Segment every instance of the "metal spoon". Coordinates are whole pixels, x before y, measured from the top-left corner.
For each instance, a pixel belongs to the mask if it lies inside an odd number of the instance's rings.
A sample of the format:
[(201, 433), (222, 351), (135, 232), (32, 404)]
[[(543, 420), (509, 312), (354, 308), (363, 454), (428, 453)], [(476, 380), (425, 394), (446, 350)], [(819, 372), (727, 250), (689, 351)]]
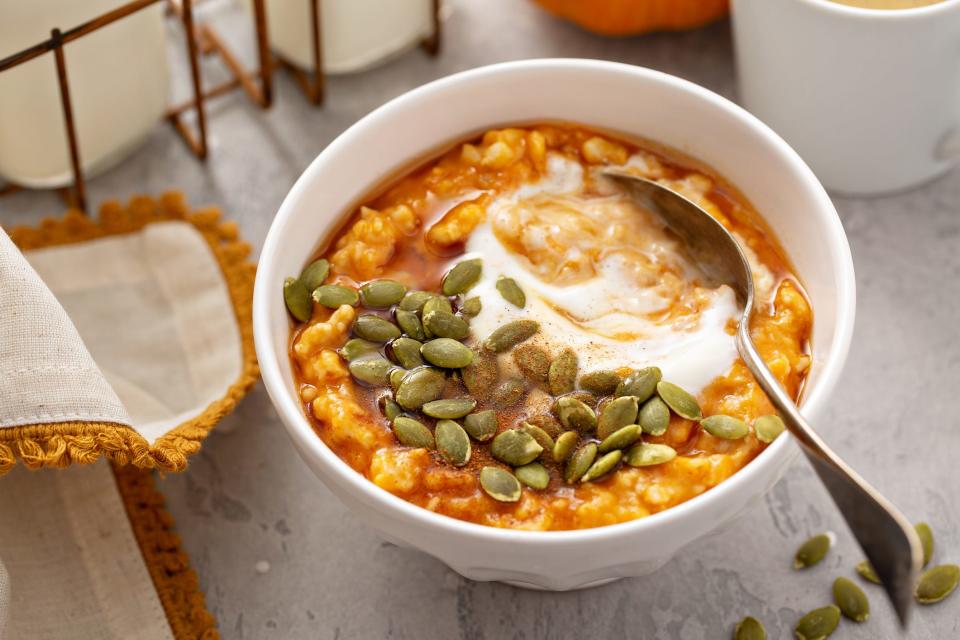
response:
[(922, 553), (918, 537), (907, 519), (888, 501), (836, 455), (805, 420), (760, 356), (749, 334), (749, 321), (754, 301), (754, 287), (751, 269), (737, 241), (718, 221), (696, 204), (677, 193), (653, 181), (609, 169), (604, 173), (647, 209), (661, 216), (671, 230), (684, 242), (689, 253), (712, 284), (731, 286), (743, 310), (736, 338), (740, 356), (775, 407), (824, 484), (882, 582), (902, 625), (906, 624), (917, 574), (921, 565)]

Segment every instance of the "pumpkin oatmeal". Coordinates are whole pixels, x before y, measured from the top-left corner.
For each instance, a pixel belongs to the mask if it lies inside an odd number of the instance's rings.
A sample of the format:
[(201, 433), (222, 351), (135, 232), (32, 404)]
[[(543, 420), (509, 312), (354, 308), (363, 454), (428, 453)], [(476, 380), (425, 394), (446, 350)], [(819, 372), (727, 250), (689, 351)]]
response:
[(708, 287), (678, 241), (651, 213), (642, 209), (599, 173), (610, 165), (654, 179), (700, 204), (738, 238), (753, 268), (757, 299), (749, 330), (760, 353), (793, 398), (799, 395), (810, 361), (808, 345), (813, 313), (774, 238), (744, 200), (711, 171), (677, 155), (573, 126), (551, 125), (489, 131), (416, 169), (358, 209), (302, 274), (284, 283), (285, 301), (296, 322), (290, 350), (303, 406), (319, 437), (347, 464), (383, 489), (436, 513), (491, 526), (538, 530), (578, 529), (615, 524), (661, 511), (709, 490), (746, 465), (783, 431), (782, 423), (736, 352), (737, 303), (729, 287)]

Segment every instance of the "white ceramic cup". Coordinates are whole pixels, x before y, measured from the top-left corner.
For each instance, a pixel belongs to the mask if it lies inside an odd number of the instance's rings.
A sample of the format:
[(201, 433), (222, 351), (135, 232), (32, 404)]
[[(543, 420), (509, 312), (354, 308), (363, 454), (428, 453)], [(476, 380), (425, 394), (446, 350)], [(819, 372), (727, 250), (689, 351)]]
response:
[(741, 103), (793, 145), (828, 189), (844, 193), (865, 195), (896, 191), (918, 185), (950, 169), (960, 154), (960, 0), (949, 0), (918, 8), (885, 10), (857, 8), (825, 0), (733, 0), (733, 21)]
[(337, 138), (311, 163), (287, 195), (267, 235), (257, 273), (253, 311), (256, 348), (265, 386), (299, 453), (321, 480), (358, 516), (395, 542), (418, 548), (438, 558), (463, 575), (478, 580), (500, 580), (535, 588), (570, 589), (655, 571), (684, 546), (734, 519), (774, 484), (798, 450), (789, 437), (781, 437), (741, 471), (717, 487), (685, 503), (646, 518), (612, 526), (574, 531), (534, 532), (487, 527), (436, 514), (390, 494), (353, 470), (322, 442), (301, 410), (288, 353), (291, 326), (281, 293), (284, 277), (298, 274), (317, 246), (340, 228), (343, 218), (387, 177), (434, 152), (487, 129), (509, 123), (570, 121), (649, 138), (681, 150), (711, 165), (744, 191), (780, 238), (805, 285), (814, 309), (813, 364), (801, 409), (814, 424), (838, 378), (848, 350), (854, 321), (855, 287), (851, 257), (844, 232), (828, 196), (799, 156), (766, 126), (738, 106), (692, 83), (653, 70), (603, 61), (550, 59), (513, 62), (466, 71), (422, 86), (376, 109)]

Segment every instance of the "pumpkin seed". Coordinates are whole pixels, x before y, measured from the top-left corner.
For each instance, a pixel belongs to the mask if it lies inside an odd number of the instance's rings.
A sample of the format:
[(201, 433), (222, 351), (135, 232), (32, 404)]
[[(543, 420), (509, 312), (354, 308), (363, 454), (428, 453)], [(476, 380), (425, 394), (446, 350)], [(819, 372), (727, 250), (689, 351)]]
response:
[(471, 444), (467, 433), (460, 425), (451, 420), (440, 420), (435, 426), (435, 436), (437, 449), (445, 460), (450, 464), (457, 467), (465, 466), (471, 458)]
[(575, 352), (571, 349), (567, 349), (554, 359), (550, 365), (548, 373), (548, 379), (550, 391), (553, 395), (558, 396), (568, 393), (574, 390), (578, 369), (578, 358)]
[(399, 309), (404, 311), (415, 312), (419, 312), (427, 301), (428, 300), (436, 295), (434, 293), (423, 291), (409, 291), (399, 303)]
[(654, 443), (638, 443), (628, 450), (625, 457), (625, 463), (634, 467), (641, 467), (652, 466), (663, 464), (672, 460), (677, 456), (676, 451), (671, 447), (667, 445)]
[(402, 413), (402, 409), (391, 396), (385, 396), (381, 399), (380, 408), (384, 416), (391, 422)]
[(353, 328), (353, 332), (359, 337), (375, 342), (383, 343), (400, 337), (401, 333), (398, 327), (392, 323), (378, 316), (370, 314), (363, 314), (358, 317), (354, 323)]
[(662, 371), (657, 367), (649, 367), (632, 372), (617, 384), (615, 395), (619, 397), (624, 396), (633, 396), (637, 398), (638, 403), (643, 403), (652, 397), (656, 391), (656, 386), (662, 378)]
[(753, 426), (757, 439), (765, 443), (772, 443), (785, 429), (785, 425), (782, 419), (777, 415), (768, 415), (759, 417), (755, 420)]
[(692, 420), (699, 420), (702, 416), (702, 412), (696, 398), (675, 384), (666, 381), (662, 381), (657, 384), (657, 393), (674, 413), (684, 418)]
[(427, 402), (437, 399), (443, 391), (446, 381), (445, 375), (439, 370), (426, 366), (415, 369), (404, 375), (397, 388), (395, 398), (399, 405), (406, 409), (417, 409)]
[(601, 409), (597, 425), (597, 438), (605, 439), (620, 429), (635, 422), (638, 414), (638, 404), (635, 396), (623, 396), (610, 401)]
[(508, 277), (500, 276), (497, 280), (495, 285), (498, 291), (505, 300), (511, 304), (521, 309), (525, 307), (526, 298), (524, 292), (514, 279)]
[(921, 542), (923, 553), (923, 566), (926, 567), (932, 558), (934, 551), (934, 540), (932, 530), (926, 522), (922, 522), (915, 525), (915, 530)]
[(402, 331), (408, 336), (416, 340), (421, 341), (425, 339), (425, 334), (423, 326), (420, 320), (414, 312), (397, 308), (395, 315), (396, 321)]
[(553, 438), (560, 434), (562, 428), (560, 424), (553, 416), (546, 414), (538, 414), (527, 418), (526, 422), (539, 428), (546, 432), (551, 438)]
[(402, 382), (408, 372), (407, 370), (398, 367), (392, 370), (389, 375), (389, 380), (390, 384), (394, 391), (398, 390), (399, 386)]
[(445, 338), (450, 338), (459, 340), (467, 337), (470, 333), (469, 325), (464, 319), (453, 314), (442, 310), (433, 310), (423, 314), (423, 324), (424, 330), (434, 336)]
[(430, 363), (443, 368), (464, 368), (474, 360), (474, 352), (458, 341), (450, 338), (438, 338), (425, 343), (421, 348), (421, 355)]
[(561, 424), (567, 429), (574, 429), (581, 432), (590, 433), (596, 430), (597, 423), (597, 419), (593, 410), (583, 402), (571, 396), (564, 396), (556, 400), (554, 406), (554, 410)]
[(579, 441), (579, 434), (575, 431), (566, 431), (558, 436), (556, 440), (552, 452), (552, 456), (555, 463), (563, 463), (571, 456)]
[(283, 295), (286, 307), (291, 315), (297, 320), (301, 322), (306, 322), (312, 317), (312, 305), (309, 292), (301, 281), (292, 277), (285, 280), (283, 286)]
[(882, 585), (882, 583), (869, 561), (864, 560), (856, 565), (855, 570), (864, 579), (875, 584)]
[(476, 284), (482, 273), (482, 260), (478, 258), (462, 261), (457, 264), (444, 276), (442, 284), (442, 290), (445, 296), (451, 296), (464, 293)]
[(534, 489), (541, 490), (546, 489), (549, 484), (550, 478), (549, 473), (543, 465), (537, 462), (533, 462), (519, 467), (514, 470), (515, 477), (522, 483)]
[(508, 429), (497, 435), (491, 443), (490, 453), (495, 459), (515, 467), (524, 465), (533, 461), (542, 453), (543, 449), (531, 435), (517, 429)]
[(482, 468), (479, 477), (480, 484), (486, 493), (496, 500), (503, 502), (517, 502), (520, 498), (522, 489), (520, 484), (516, 477), (508, 471), (498, 467), (487, 466)]
[(621, 381), (620, 377), (614, 371), (603, 370), (587, 373), (580, 377), (579, 382), (580, 388), (596, 395), (608, 395), (613, 393)]
[(357, 304), (359, 297), (356, 290), (345, 286), (334, 284), (327, 284), (319, 287), (314, 290), (312, 294), (313, 300), (324, 307), (335, 309), (343, 305), (348, 305), (353, 306)]
[(567, 395), (567, 396), (578, 400), (582, 402), (593, 409), (595, 409), (598, 405), (598, 398), (593, 394), (586, 391), (575, 391)]
[(460, 308), (460, 312), (465, 315), (472, 317), (478, 315), (482, 310), (482, 300), (478, 297), (472, 297), (465, 300), (464, 301)]
[(416, 448), (435, 449), (435, 444), (434, 437), (430, 430), (417, 420), (407, 416), (398, 416), (393, 421), (393, 430), (396, 437), (403, 445)]
[(469, 414), (464, 419), (463, 426), (467, 433), (477, 441), (484, 442), (491, 439), (497, 434), (498, 424), (496, 413), (492, 410), (487, 410)]
[(532, 382), (538, 384), (543, 384), (547, 382), (551, 362), (549, 357), (545, 350), (536, 345), (530, 344), (521, 344), (513, 350), (512, 355), (515, 363), (522, 373)]
[(718, 438), (730, 440), (740, 439), (746, 436), (749, 432), (749, 427), (745, 422), (736, 418), (727, 415), (717, 414), (705, 418), (700, 421), (701, 426), (711, 435)]
[(629, 424), (609, 435), (599, 444), (599, 453), (605, 453), (617, 449), (624, 449), (635, 443), (641, 436), (641, 430), (639, 425), (633, 424)]
[(505, 351), (523, 342), (533, 336), (539, 329), (539, 323), (532, 320), (517, 320), (503, 325), (490, 334), (484, 342), (484, 346), (489, 350), (493, 352), (498, 353)]
[(329, 274), (329, 264), (327, 260), (323, 259), (318, 259), (306, 267), (302, 272), (299, 279), (304, 285), (308, 292), (312, 292), (324, 283)]
[(960, 565), (944, 564), (928, 570), (922, 574), (915, 589), (916, 600), (921, 604), (933, 604), (941, 601), (952, 593), (960, 581)]
[(507, 408), (519, 402), (523, 397), (526, 391), (526, 386), (522, 380), (512, 378), (503, 381), (493, 389), (490, 395), (490, 400), (493, 405), (498, 408)]
[(762, 624), (755, 618), (751, 616), (747, 616), (736, 625), (733, 636), (733, 640), (767, 640), (767, 634)]
[(869, 618), (870, 612), (869, 602), (862, 589), (846, 577), (837, 577), (833, 584), (833, 591), (834, 601), (844, 616), (856, 622), (864, 622)]
[(526, 433), (535, 439), (540, 446), (542, 447), (544, 455), (549, 455), (553, 450), (555, 442), (543, 429), (529, 423), (525, 422), (519, 428), (522, 432)]
[(582, 478), (592, 466), (597, 455), (597, 447), (596, 443), (591, 442), (583, 445), (574, 452), (567, 463), (564, 472), (564, 480), (569, 484), (573, 484)]
[(422, 343), (412, 338), (406, 337), (400, 337), (390, 343), (390, 352), (394, 360), (401, 366), (406, 369), (411, 369), (424, 364), (420, 351)]
[(436, 400), (426, 403), (421, 407), (421, 411), (428, 416), (439, 419), (456, 419), (464, 417), (472, 411), (476, 406), (476, 401), (471, 398), (448, 398)]
[(795, 628), (795, 633), (798, 640), (822, 640), (830, 636), (837, 627), (840, 620), (840, 609), (833, 604), (811, 611), (800, 618)]
[(481, 350), (473, 356), (474, 358), (470, 365), (461, 369), (461, 378), (466, 388), (473, 396), (482, 398), (487, 396), (499, 377), (499, 368), (497, 356), (485, 350)]
[(381, 279), (368, 282), (359, 289), (359, 296), (361, 304), (365, 307), (376, 309), (384, 309), (400, 302), (403, 298), (407, 291), (406, 286), (396, 281), (388, 279)]
[(337, 352), (344, 360), (351, 361), (361, 356), (378, 351), (379, 344), (358, 338), (354, 338), (347, 341)]
[(584, 483), (594, 481), (610, 473), (618, 465), (624, 453), (618, 449), (609, 452), (603, 455), (597, 460), (593, 464), (581, 478), (579, 482)]
[(831, 544), (830, 537), (826, 534), (820, 534), (810, 538), (801, 545), (796, 552), (794, 559), (794, 569), (803, 569), (808, 568), (820, 562), (826, 555), (830, 548)]
[[(421, 310), (421, 321), (429, 313), (435, 311), (443, 311), (448, 313), (452, 313), (452, 306), (447, 298), (435, 295), (425, 302)], [(425, 337), (433, 337), (432, 332), (424, 325)]]
[(658, 396), (654, 396), (645, 402), (638, 413), (638, 423), (644, 432), (653, 436), (661, 436), (667, 431), (670, 421), (670, 410), (666, 403)]
[(360, 381), (372, 386), (386, 386), (389, 382), (389, 373), (394, 367), (393, 363), (381, 357), (374, 357), (363, 359), (355, 359), (348, 364), (348, 368), (353, 377)]

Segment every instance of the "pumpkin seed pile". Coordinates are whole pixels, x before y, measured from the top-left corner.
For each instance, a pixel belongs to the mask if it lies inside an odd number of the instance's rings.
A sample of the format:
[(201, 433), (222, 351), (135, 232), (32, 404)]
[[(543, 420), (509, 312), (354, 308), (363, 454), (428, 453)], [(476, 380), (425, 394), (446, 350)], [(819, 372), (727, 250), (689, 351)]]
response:
[[(822, 640), (829, 637), (837, 628), (843, 618), (858, 623), (865, 623), (870, 615), (870, 605), (867, 595), (859, 585), (847, 577), (838, 576), (832, 584), (833, 603), (810, 611), (798, 619), (795, 628), (795, 635), (798, 640)], [(960, 566), (953, 564), (941, 564), (925, 571), (918, 579), (914, 592), (916, 601), (924, 605), (937, 603), (948, 597), (957, 587), (960, 582)], [(819, 534), (805, 541), (796, 551), (793, 563), (794, 569), (803, 570), (812, 567), (822, 561), (828, 553), (832, 543), (830, 534)], [(751, 616), (747, 616), (737, 623), (733, 631), (733, 640), (766, 640), (767, 634), (762, 622)], [(932, 530), (926, 522), (915, 524), (915, 530), (922, 544), (924, 568), (931, 562), (934, 552), (934, 539)], [(855, 568), (855, 572), (865, 581), (879, 585), (881, 581), (868, 561), (861, 561)]]
[[(533, 490), (546, 490), (552, 479), (574, 485), (604, 479), (622, 465), (645, 467), (669, 463), (678, 453), (668, 445), (643, 441), (644, 436), (663, 436), (673, 415), (700, 423), (703, 431), (717, 438), (732, 440), (747, 437), (752, 428), (736, 417), (721, 415), (704, 417), (696, 398), (677, 385), (664, 380), (657, 366), (625, 372), (603, 370), (580, 372), (577, 354), (568, 349), (552, 355), (532, 340), (540, 325), (529, 318), (508, 322), (486, 336), (471, 335), (470, 319), (482, 310), (483, 300), (467, 293), (480, 279), (484, 267), (480, 258), (460, 261), (445, 274), (439, 292), (411, 290), (395, 280), (381, 279), (365, 283), (358, 289), (326, 282), (330, 271), (327, 260), (314, 261), (297, 279), (289, 278), (284, 285), (284, 297), (290, 314), (300, 322), (311, 318), (314, 303), (334, 310), (343, 304), (362, 307), (351, 328), (352, 338), (338, 351), (358, 383), (387, 391), (378, 402), (400, 444), (436, 450), (437, 459), (461, 468), (470, 462), (474, 445), (487, 445), (489, 457), (505, 466), (486, 466), (479, 474), (481, 487), (496, 501), (516, 502), (525, 486)], [(501, 430), (499, 414), (518, 405), (536, 387), (554, 397), (550, 412), (525, 418)], [(500, 276), (495, 290), (508, 304), (521, 310), (526, 304), (526, 294), (515, 280)], [(757, 438), (769, 443), (784, 430), (778, 416), (763, 416), (752, 425)], [(511, 358), (521, 375), (501, 377), (498, 357)]]

